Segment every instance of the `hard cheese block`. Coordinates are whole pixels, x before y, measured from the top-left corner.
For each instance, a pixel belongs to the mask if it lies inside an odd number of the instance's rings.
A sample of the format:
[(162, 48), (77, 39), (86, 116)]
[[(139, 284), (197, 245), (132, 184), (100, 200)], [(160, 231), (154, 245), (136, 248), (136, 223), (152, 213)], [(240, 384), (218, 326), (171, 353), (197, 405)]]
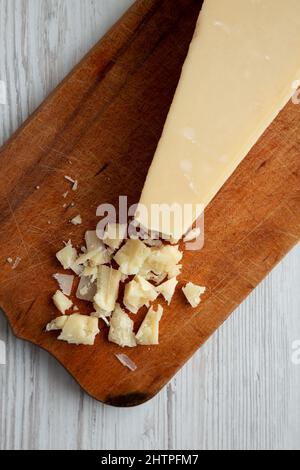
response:
[[(206, 0), (201, 11), (196, 30), (168, 118), (143, 190), (136, 218), (139, 223), (147, 228), (180, 239), (217, 193), (262, 134), (289, 100), (295, 91), (294, 84), (300, 77), (300, 0)], [(171, 205), (175, 204), (181, 209), (191, 206), (191, 210), (185, 210), (185, 217), (173, 217)]]

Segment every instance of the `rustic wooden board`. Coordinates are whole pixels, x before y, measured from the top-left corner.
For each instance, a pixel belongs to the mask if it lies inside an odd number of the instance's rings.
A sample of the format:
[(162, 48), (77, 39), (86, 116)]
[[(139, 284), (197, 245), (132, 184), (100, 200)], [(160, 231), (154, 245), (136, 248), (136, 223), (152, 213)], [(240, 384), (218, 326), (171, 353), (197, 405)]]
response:
[[(147, 0), (139, 1), (94, 49), (2, 150), (0, 157), (1, 209), (0, 258), (2, 265), (0, 276), (0, 302), (16, 335), (33, 342), (52, 353), (70, 372), (88, 393), (101, 401), (118, 406), (131, 406), (144, 402), (156, 394), (178, 369), (215, 330), (300, 238), (299, 214), (300, 210), (299, 179), (299, 107), (289, 103), (206, 211), (206, 246), (200, 253), (186, 252), (181, 283), (190, 279), (208, 286), (208, 292), (201, 307), (196, 311), (188, 308), (178, 292), (172, 308), (166, 309), (161, 326), (161, 342), (160, 347), (131, 350), (130, 355), (140, 368), (134, 373), (127, 372), (114, 358), (117, 347), (107, 342), (105, 329), (92, 348), (71, 346), (57, 341), (55, 333), (45, 334), (43, 330), (46, 323), (56, 315), (50, 299), (56, 285), (50, 276), (59, 269), (53, 257), (63, 239), (72, 238), (80, 247), (85, 227), (93, 228), (96, 224), (95, 209), (102, 202), (115, 203), (120, 194), (127, 194), (131, 203), (137, 201), (175, 89), (201, 4), (195, 0)], [(63, 209), (62, 193), (69, 188), (63, 176), (67, 174), (80, 180), (79, 192), (71, 195), (77, 206)], [(79, 213), (84, 214), (84, 228), (69, 226), (68, 220)], [(5, 260), (9, 256), (23, 258), (19, 266), (14, 272)]]

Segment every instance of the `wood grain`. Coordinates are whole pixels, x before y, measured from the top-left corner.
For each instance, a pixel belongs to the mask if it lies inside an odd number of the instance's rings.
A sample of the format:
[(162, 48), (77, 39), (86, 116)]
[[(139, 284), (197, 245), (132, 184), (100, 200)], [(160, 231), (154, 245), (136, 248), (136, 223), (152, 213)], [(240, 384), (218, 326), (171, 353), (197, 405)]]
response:
[[(55, 268), (52, 258), (54, 248), (70, 230), (62, 221), (62, 215), (57, 208), (61, 202), (64, 168), (70, 168), (82, 177), (83, 187), (77, 207), (89, 217), (88, 223), (94, 223), (93, 213), (88, 215), (89, 204), (99, 202), (99, 181), (93, 179), (93, 171), (98, 168), (97, 164), (112, 161), (112, 170), (109, 174), (113, 188), (104, 188), (100, 198), (115, 200), (116, 181), (122, 194), (133, 179), (135, 186), (129, 196), (134, 200), (143, 181), (135, 179), (145, 168), (142, 160), (134, 162), (137, 155), (149, 164), (180, 70), (179, 54), (184, 55), (186, 49), (176, 49), (176, 55), (170, 57), (170, 43), (174, 48), (174, 34), (179, 34), (178, 27), (185, 26), (181, 33), (186, 35), (187, 25), (191, 26), (196, 16), (196, 5), (193, 17), (186, 16), (180, 26), (174, 9), (165, 12), (162, 21), (161, 9), (155, 10), (157, 2), (153, 2), (153, 15), (140, 28), (134, 42), (113, 63), (109, 79), (113, 81), (113, 91), (122, 91), (111, 102), (107, 103), (107, 90), (103, 81), (93, 90), (98, 100), (104, 99), (104, 115), (99, 116), (93, 106), (94, 97), (86, 101), (87, 112), (80, 105), (78, 85), (82, 94), (91, 77), (97, 80), (92, 72), (98, 52), (102, 59), (107, 46), (108, 37), (93, 53), (23, 129), (22, 133), (9, 143), (2, 153), (3, 170), (1, 174), (2, 194), (7, 202), (1, 210), (5, 230), (0, 246), (8, 245), (11, 255), (14, 247), (24, 260), (15, 278), (5, 268), (1, 282), (1, 301), (17, 334), (51, 350), (64, 364), (72, 354), (73, 365), (68, 367), (75, 376), (83, 361), (59, 343), (60, 352), (54, 338), (46, 340), (40, 330), (49, 317), (49, 304), (44, 301), (45, 293), (49, 297), (50, 287), (47, 280)], [(123, 383), (117, 387), (124, 394), (135, 393), (131, 400), (108, 398), (109, 381), (115, 378), (105, 376), (106, 363), (101, 364), (101, 374), (108, 379), (105, 397), (90, 387), (92, 368), (100, 356), (91, 350), (84, 359), (91, 367), (79, 381), (93, 396), (115, 404), (134, 404), (153, 395), (190, 354), (199, 346), (296, 241), (299, 236), (297, 214), (298, 200), (293, 196), (297, 189), (297, 147), (295, 143), (298, 116), (296, 107), (290, 105), (280, 117), (225, 189), (223, 196), (216, 199), (208, 212), (208, 242), (193, 268), (188, 256), (185, 276), (190, 276), (190, 270), (199, 269), (201, 280), (211, 286), (210, 294), (203, 306), (203, 315), (192, 315), (186, 326), (187, 341), (181, 344), (180, 352), (168, 342), (167, 321), (163, 326), (162, 344), (147, 361), (147, 368), (139, 372), (140, 390), (133, 389), (134, 382), (121, 371), (116, 371)], [(61, 116), (68, 113), (73, 100), (63, 101), (66, 85), (75, 85), (74, 107), (80, 106), (80, 117), (76, 114), (71, 126)], [(138, 98), (136, 83), (150, 88), (155, 84), (166, 88), (155, 90), (156, 101), (142, 95), (143, 108), (136, 110)], [(150, 57), (143, 63), (143, 58), (147, 51), (143, 34), (151, 34), (151, 40), (155, 41), (154, 31), (162, 32), (161, 24), (169, 26), (162, 39), (159, 35), (159, 49), (149, 43)], [(18, 289), (23, 305), (17, 298), (12, 299), (12, 293), (25, 277), (32, 285), (32, 291), (41, 292), (40, 296), (26, 299), (27, 289)], [(125, 113), (123, 92), (135, 106), (128, 115), (128, 104), (126, 100), (126, 116), (133, 116), (125, 130), (121, 110)], [(137, 165), (124, 176), (119, 165), (124, 155)], [(131, 34), (132, 23), (141, 16), (126, 17), (130, 24), (120, 38), (118, 34), (109, 45), (124, 41), (123, 35)], [(139, 70), (134, 69), (128, 78), (128, 62), (125, 68), (122, 60), (132, 60), (131, 52), (138, 60)], [(156, 54), (163, 54), (166, 70), (158, 71), (151, 68), (158, 59)], [(162, 364), (158, 356), (178, 355), (173, 364)], [(111, 122), (123, 138), (119, 142), (113, 141), (110, 131)], [(218, 223), (225, 217), (228, 222), (225, 230), (216, 237)], [(29, 337), (27, 329), (32, 323), (32, 317), (38, 319), (33, 338)], [(256, 175), (260, 190), (253, 197), (252, 175)], [(175, 312), (169, 312), (174, 330), (180, 327)], [(105, 342), (102, 346), (101, 359), (112, 353)], [(270, 209), (280, 197), (283, 204), (270, 216)], [(167, 73), (171, 81), (159, 80), (155, 73)], [(57, 136), (63, 124), (68, 138), (64, 140)], [(233, 205), (239, 218), (234, 224), (231, 215)], [(90, 119), (94, 111), (96, 118), (91, 128), (86, 129)], [(78, 82), (74, 79), (85, 66), (87, 75), (80, 76)], [(52, 212), (43, 205), (42, 200), (51, 201)], [(274, 187), (261, 184), (271, 176)], [(177, 74), (171, 75), (167, 67), (176, 66)], [(27, 252), (35, 252), (34, 260), (27, 258)], [(42, 186), (38, 196), (34, 189), (38, 183)], [(239, 260), (231, 260), (237, 247)], [(40, 233), (32, 235), (28, 228), (35, 228)], [(236, 181), (245, 183), (237, 192)], [(262, 245), (262, 250), (255, 250), (258, 240)], [(188, 332), (197, 332), (193, 342)], [(258, 202), (261, 206), (260, 211), (252, 210)], [(75, 233), (76, 240), (80, 241), (82, 233)], [(138, 2), (138, 8), (145, 7), (145, 2)], [(140, 122), (145, 113), (149, 121)], [(249, 199), (246, 209), (241, 201)], [(37, 268), (44, 270), (42, 280)], [(185, 12), (186, 2), (179, 2)], [(163, 104), (157, 97), (165, 96)], [(86, 199), (85, 204), (80, 200), (83, 195)], [(86, 182), (91, 186), (86, 193)], [(68, 158), (74, 163), (69, 167)], [(286, 224), (280, 224), (280, 216)], [(54, 228), (49, 228), (49, 219)], [(217, 251), (222, 245), (222, 253)], [(257, 261), (261, 269), (257, 271)], [(14, 163), (10, 157), (13, 153)]]

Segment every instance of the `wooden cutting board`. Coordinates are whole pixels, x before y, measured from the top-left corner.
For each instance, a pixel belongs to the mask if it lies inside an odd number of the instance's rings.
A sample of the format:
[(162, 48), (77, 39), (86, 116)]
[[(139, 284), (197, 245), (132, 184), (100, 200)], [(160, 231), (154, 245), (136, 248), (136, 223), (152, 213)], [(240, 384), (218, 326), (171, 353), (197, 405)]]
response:
[[(50, 299), (57, 286), (51, 274), (61, 272), (54, 255), (62, 246), (62, 240), (70, 239), (80, 247), (85, 230), (94, 228), (98, 220), (95, 214), (98, 205), (105, 202), (117, 204), (119, 195), (128, 195), (130, 205), (137, 202), (173, 96), (201, 6), (201, 0), (139, 0), (98, 44), (0, 151), (0, 303), (16, 335), (45, 349), (58, 359), (90, 395), (103, 402), (117, 406), (133, 406), (143, 403), (155, 395), (295, 244), (300, 239), (300, 106), (289, 103), (210, 205), (205, 215), (205, 248), (198, 252), (186, 252), (180, 286), (188, 279), (206, 286), (208, 290), (200, 307), (194, 310), (187, 306), (179, 290), (170, 308), (166, 308), (161, 325), (160, 346), (124, 350), (139, 366), (134, 374), (122, 366), (113, 355), (121, 349), (107, 341), (107, 329), (103, 328), (93, 347), (73, 346), (57, 341), (57, 333), (45, 333), (44, 326), (57, 315)], [(65, 200), (62, 195), (71, 188), (64, 175), (79, 179), (79, 191), (70, 193)], [(79, 213), (83, 216), (83, 226), (75, 227), (68, 221)], [(5, 261), (9, 257), (22, 260), (15, 270)], [(76, 301), (82, 312), (91, 312), (84, 303)], [(136, 322), (137, 327), (142, 317), (138, 316)]]

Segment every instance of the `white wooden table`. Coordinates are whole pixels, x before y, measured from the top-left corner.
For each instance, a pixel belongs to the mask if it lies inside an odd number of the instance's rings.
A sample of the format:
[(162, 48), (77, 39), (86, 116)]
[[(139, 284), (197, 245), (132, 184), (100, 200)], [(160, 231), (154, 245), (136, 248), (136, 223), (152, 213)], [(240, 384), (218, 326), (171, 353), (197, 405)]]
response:
[[(300, 249), (299, 245), (239, 309), (177, 376), (154, 400), (139, 408), (123, 410), (106, 407), (89, 398), (55, 360), (37, 348), (14, 338), (4, 317), (0, 312), (0, 339), (6, 343), (7, 364), (0, 367), (0, 449), (296, 449), (300, 450), (300, 365), (292, 363), (293, 342), (300, 339)], [(0, 80), (7, 83), (7, 105), (0, 105), (0, 143), (5, 141), (132, 2), (131, 0), (0, 0)]]

